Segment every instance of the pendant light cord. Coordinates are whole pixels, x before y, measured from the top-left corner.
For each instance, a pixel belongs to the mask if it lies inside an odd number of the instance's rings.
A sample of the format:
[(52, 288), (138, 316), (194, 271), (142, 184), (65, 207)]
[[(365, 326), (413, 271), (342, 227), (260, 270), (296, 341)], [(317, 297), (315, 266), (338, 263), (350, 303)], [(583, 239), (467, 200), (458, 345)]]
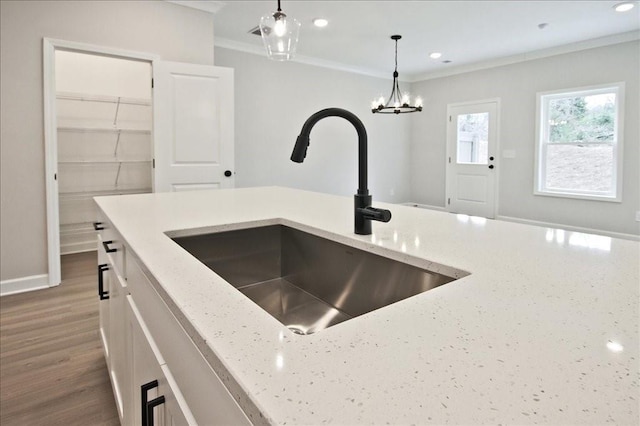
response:
[(281, 7), (280, 0), (278, 0), (278, 6), (277, 11), (280, 12), (281, 12)]

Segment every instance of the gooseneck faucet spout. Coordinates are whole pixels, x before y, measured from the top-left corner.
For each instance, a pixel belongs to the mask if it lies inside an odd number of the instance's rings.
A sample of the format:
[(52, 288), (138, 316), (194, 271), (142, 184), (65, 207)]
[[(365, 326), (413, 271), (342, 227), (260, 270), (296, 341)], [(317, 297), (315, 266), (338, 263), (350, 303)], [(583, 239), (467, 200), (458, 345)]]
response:
[(346, 110), (338, 108), (328, 108), (317, 112), (308, 118), (304, 124), (297, 139), (291, 156), (291, 160), (298, 163), (302, 163), (304, 161), (309, 143), (309, 136), (312, 129), (317, 122), (325, 118), (334, 116), (343, 118), (350, 122), (355, 128), (358, 136), (358, 174), (359, 185), (354, 199), (355, 217), (355, 234), (368, 235), (372, 233), (371, 220), (389, 222), (391, 218), (391, 213), (389, 210), (379, 209), (371, 207), (372, 197), (369, 193), (368, 189), (367, 180), (368, 173), (367, 166), (367, 147), (368, 143), (366, 130), (360, 119), (352, 113)]

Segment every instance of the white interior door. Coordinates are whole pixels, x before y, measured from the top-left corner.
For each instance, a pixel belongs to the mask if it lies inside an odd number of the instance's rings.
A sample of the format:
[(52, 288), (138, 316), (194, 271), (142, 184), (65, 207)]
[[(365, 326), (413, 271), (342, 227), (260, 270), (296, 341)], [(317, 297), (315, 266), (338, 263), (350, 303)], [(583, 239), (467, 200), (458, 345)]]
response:
[(490, 218), (495, 216), (497, 171), (498, 123), (499, 100), (482, 102), (448, 105), (447, 148), (447, 211)]
[(161, 61), (153, 61), (154, 94), (153, 98), (155, 167), (154, 180), (154, 192), (161, 192), (234, 187), (234, 116), (233, 69), (193, 64)]

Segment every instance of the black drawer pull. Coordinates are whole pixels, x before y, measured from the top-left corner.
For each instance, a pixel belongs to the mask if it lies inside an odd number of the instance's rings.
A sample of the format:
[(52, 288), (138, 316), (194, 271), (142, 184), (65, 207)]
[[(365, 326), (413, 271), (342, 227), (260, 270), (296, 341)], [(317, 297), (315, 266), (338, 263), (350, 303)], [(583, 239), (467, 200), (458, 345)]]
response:
[(165, 398), (164, 396), (160, 396), (148, 402), (147, 403), (146, 407), (147, 413), (147, 426), (154, 426), (155, 422), (154, 421), (154, 408), (157, 406), (165, 403)]
[(93, 224), (94, 230), (98, 231), (103, 230), (104, 230), (104, 227), (102, 226), (102, 222), (94, 222)]
[(113, 244), (113, 241), (111, 240), (107, 241), (105, 241), (102, 243), (104, 248), (107, 253), (110, 253), (117, 252), (117, 249), (115, 248), (111, 248), (110, 249), (109, 244)]
[(107, 264), (99, 264), (98, 267), (98, 292), (100, 300), (102, 300), (109, 299), (109, 295), (108, 291), (104, 291), (104, 285), (103, 272), (108, 270), (109, 268)]
[[(148, 391), (154, 388), (158, 387), (158, 383), (157, 379), (152, 381), (145, 384), (141, 385), (141, 425), (146, 426), (149, 424), (148, 419), (148, 414), (147, 410), (148, 404)], [(152, 418), (153, 416), (153, 407), (151, 410)]]

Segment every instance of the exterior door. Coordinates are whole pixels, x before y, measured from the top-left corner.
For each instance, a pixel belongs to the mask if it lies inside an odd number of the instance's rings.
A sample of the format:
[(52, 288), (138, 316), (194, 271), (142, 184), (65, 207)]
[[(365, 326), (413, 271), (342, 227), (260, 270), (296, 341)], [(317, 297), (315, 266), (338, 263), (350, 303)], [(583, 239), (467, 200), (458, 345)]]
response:
[(498, 122), (499, 100), (474, 103), (448, 105), (447, 155), (446, 206), (448, 211), (458, 213), (491, 218), (495, 217), (497, 170)]
[(234, 116), (233, 69), (193, 64), (161, 61), (153, 61), (154, 153), (155, 161), (154, 184), (154, 192), (161, 192), (234, 187)]

